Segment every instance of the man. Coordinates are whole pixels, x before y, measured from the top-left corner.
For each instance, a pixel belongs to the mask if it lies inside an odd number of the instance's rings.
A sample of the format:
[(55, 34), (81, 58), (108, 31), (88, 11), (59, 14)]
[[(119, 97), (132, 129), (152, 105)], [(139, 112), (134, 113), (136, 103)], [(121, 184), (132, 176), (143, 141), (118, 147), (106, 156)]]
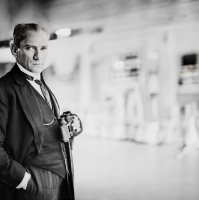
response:
[[(0, 200), (71, 200), (75, 199), (74, 195), (73, 184), (72, 161), (70, 148), (71, 138), (64, 143), (61, 139), (61, 134), (65, 134), (59, 123), (62, 120), (56, 120), (60, 117), (58, 104), (54, 96), (45, 83), (42, 77), (42, 72), (45, 68), (45, 63), (47, 55), (48, 43), (49, 35), (44, 28), (32, 23), (33, 24), (20, 24), (16, 25), (13, 34), (13, 42), (11, 45), (11, 51), (16, 60), (16, 63), (9, 73), (0, 79)], [(65, 113), (63, 118), (68, 120), (75, 135), (79, 134), (82, 128), (81, 123), (77, 115)]]

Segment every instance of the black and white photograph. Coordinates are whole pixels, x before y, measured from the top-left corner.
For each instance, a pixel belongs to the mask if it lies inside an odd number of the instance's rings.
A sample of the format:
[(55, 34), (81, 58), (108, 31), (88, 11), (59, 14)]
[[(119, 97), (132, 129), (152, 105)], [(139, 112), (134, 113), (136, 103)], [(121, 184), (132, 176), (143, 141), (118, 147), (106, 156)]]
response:
[(0, 0), (0, 200), (199, 200), (199, 192), (198, 188), (199, 182), (199, 0)]

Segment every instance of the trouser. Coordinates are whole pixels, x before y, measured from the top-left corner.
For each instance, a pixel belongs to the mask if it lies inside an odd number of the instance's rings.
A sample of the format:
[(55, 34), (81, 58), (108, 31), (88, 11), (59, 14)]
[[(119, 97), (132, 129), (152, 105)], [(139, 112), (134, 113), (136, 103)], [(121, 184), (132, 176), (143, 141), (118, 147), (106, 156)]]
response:
[(48, 170), (36, 168), (35, 167), (31, 167), (28, 169), (31, 175), (31, 177), (28, 183), (26, 190), (20, 189), (17, 190), (15, 200), (67, 200), (67, 194), (64, 192), (66, 188), (65, 189), (63, 178), (62, 178), (56, 174)]

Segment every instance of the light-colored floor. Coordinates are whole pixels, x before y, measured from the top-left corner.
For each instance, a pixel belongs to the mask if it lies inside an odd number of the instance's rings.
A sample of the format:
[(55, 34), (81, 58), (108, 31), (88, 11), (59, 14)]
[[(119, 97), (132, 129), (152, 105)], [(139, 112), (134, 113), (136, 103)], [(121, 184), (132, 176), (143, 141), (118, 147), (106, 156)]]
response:
[(162, 146), (138, 144), (131, 142), (117, 141), (89, 138), (79, 135), (75, 142), (73, 153), (75, 168), (75, 176), (76, 198), (78, 200), (199, 200), (199, 150), (195, 149), (191, 149), (183, 154), (179, 154), (179, 150), (177, 146), (171, 145)]

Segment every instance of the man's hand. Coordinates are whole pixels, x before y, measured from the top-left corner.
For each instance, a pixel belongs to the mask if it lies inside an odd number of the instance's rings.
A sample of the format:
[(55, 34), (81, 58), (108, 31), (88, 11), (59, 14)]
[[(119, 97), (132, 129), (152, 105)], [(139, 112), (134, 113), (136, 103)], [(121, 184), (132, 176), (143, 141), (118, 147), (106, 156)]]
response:
[(81, 121), (79, 117), (75, 114), (70, 112), (71, 111), (67, 111), (63, 113), (60, 117), (60, 119), (64, 119), (65, 122), (67, 122), (67, 124), (73, 129), (69, 131), (71, 132), (72, 133), (71, 136), (73, 137), (79, 135), (82, 131), (83, 130)]
[(68, 118), (69, 122), (70, 122), (73, 129), (74, 135), (75, 136), (81, 133), (82, 131), (82, 124), (78, 116), (74, 114), (71, 114)]
[(81, 130), (81, 123), (78, 117), (77, 116), (73, 116), (73, 119), (71, 125), (72, 126), (74, 131), (76, 132), (80, 132)]

